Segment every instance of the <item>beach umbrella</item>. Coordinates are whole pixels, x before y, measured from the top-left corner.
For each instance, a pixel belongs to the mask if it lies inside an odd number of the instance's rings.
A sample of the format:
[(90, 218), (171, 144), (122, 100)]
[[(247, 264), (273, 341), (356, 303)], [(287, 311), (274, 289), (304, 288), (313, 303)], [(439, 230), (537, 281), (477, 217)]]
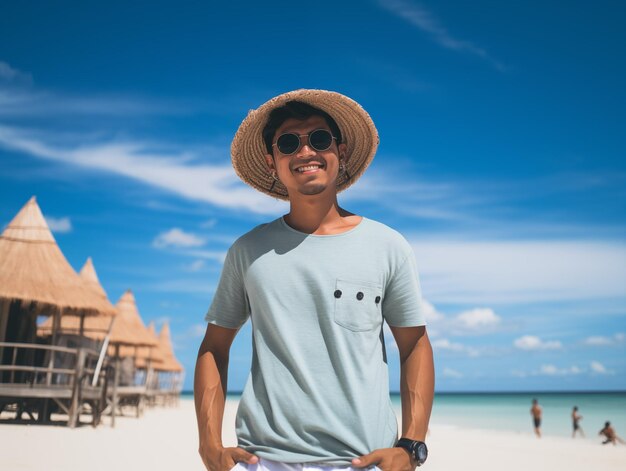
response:
[(8, 321), (10, 304), (18, 302), (20, 314), (26, 313), (32, 315), (54, 315), (57, 320), (62, 315), (115, 315), (115, 309), (106, 299), (96, 294), (77, 274), (66, 259), (57, 244), (46, 222), (34, 195), (12, 220), (0, 236), (0, 342), (4, 339)]

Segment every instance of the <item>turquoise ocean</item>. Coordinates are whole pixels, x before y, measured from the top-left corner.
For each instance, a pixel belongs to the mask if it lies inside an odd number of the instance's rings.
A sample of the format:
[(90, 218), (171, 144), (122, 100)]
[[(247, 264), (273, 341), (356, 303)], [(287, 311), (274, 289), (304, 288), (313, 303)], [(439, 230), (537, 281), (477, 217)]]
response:
[[(583, 419), (580, 424), (588, 438), (594, 438), (608, 419), (622, 438), (626, 438), (626, 392), (595, 392), (591, 393), (557, 392), (536, 392), (534, 393), (438, 393), (435, 398), (431, 420), (432, 425), (449, 425), (462, 427), (495, 430), (504, 430), (516, 433), (532, 433), (533, 429), (530, 413), (531, 401), (536, 397), (543, 408), (543, 417), (542, 430), (545, 435), (569, 437), (572, 433), (571, 414), (573, 406), (578, 406)], [(391, 401), (399, 415), (401, 408), (400, 395), (391, 393)], [(229, 393), (227, 398), (235, 400), (241, 398), (239, 393)], [(192, 399), (192, 392), (185, 392), (182, 397)]]

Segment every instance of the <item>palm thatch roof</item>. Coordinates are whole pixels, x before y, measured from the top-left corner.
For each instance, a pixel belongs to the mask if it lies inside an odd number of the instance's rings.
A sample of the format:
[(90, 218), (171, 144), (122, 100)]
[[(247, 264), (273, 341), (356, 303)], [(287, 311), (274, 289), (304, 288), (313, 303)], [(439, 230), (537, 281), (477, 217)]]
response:
[(160, 346), (159, 340), (156, 331), (154, 321), (151, 321), (148, 326), (147, 329), (152, 338), (157, 342), (157, 346), (152, 348), (146, 347), (140, 347), (136, 350), (135, 355), (136, 360), (135, 365), (137, 368), (144, 369), (148, 367), (148, 362), (150, 361), (153, 367), (163, 364), (165, 362), (166, 358)]
[(161, 371), (182, 372), (184, 369), (180, 363), (175, 357), (171, 340), (169, 325), (166, 321), (162, 327), (159, 337), (159, 346), (161, 351), (165, 357), (165, 361), (161, 364), (155, 365), (155, 369)]
[(67, 261), (57, 244), (46, 222), (34, 195), (12, 220), (0, 236), (0, 301), (10, 301), (18, 300), (32, 304), (35, 312), (50, 315), (60, 310), (65, 314), (92, 314), (115, 315), (115, 309), (106, 299), (98, 295), (84, 283)]

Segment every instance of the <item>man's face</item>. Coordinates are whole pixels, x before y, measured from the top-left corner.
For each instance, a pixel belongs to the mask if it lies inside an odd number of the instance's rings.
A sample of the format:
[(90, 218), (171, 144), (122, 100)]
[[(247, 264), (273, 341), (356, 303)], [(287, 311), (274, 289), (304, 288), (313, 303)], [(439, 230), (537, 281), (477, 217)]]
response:
[(296, 153), (289, 155), (284, 155), (274, 146), (274, 157), (266, 154), (266, 160), (270, 170), (275, 169), (279, 179), (287, 189), (290, 196), (297, 193), (305, 195), (316, 195), (328, 191), (336, 191), (336, 181), (339, 170), (339, 159), (344, 157), (346, 149), (345, 144), (337, 145), (334, 139), (330, 148), (324, 151), (318, 151), (310, 147), (307, 135), (313, 131), (320, 129), (331, 131), (324, 118), (319, 116), (313, 116), (305, 120), (288, 119), (276, 130), (272, 144), (284, 133), (294, 133), (300, 135), (301, 146)]

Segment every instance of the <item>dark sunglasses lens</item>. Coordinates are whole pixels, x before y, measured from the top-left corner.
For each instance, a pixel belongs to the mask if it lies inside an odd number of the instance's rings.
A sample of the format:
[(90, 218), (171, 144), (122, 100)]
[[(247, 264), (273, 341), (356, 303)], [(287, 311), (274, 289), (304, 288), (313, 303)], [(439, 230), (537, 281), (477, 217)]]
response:
[(279, 137), (277, 141), (277, 146), (280, 152), (287, 155), (295, 152), (299, 149), (300, 140), (299, 136), (290, 132), (289, 134), (284, 134)]
[(330, 132), (326, 130), (316, 130), (309, 135), (309, 142), (311, 146), (316, 150), (320, 151), (327, 150), (331, 146), (332, 142), (332, 136)]

